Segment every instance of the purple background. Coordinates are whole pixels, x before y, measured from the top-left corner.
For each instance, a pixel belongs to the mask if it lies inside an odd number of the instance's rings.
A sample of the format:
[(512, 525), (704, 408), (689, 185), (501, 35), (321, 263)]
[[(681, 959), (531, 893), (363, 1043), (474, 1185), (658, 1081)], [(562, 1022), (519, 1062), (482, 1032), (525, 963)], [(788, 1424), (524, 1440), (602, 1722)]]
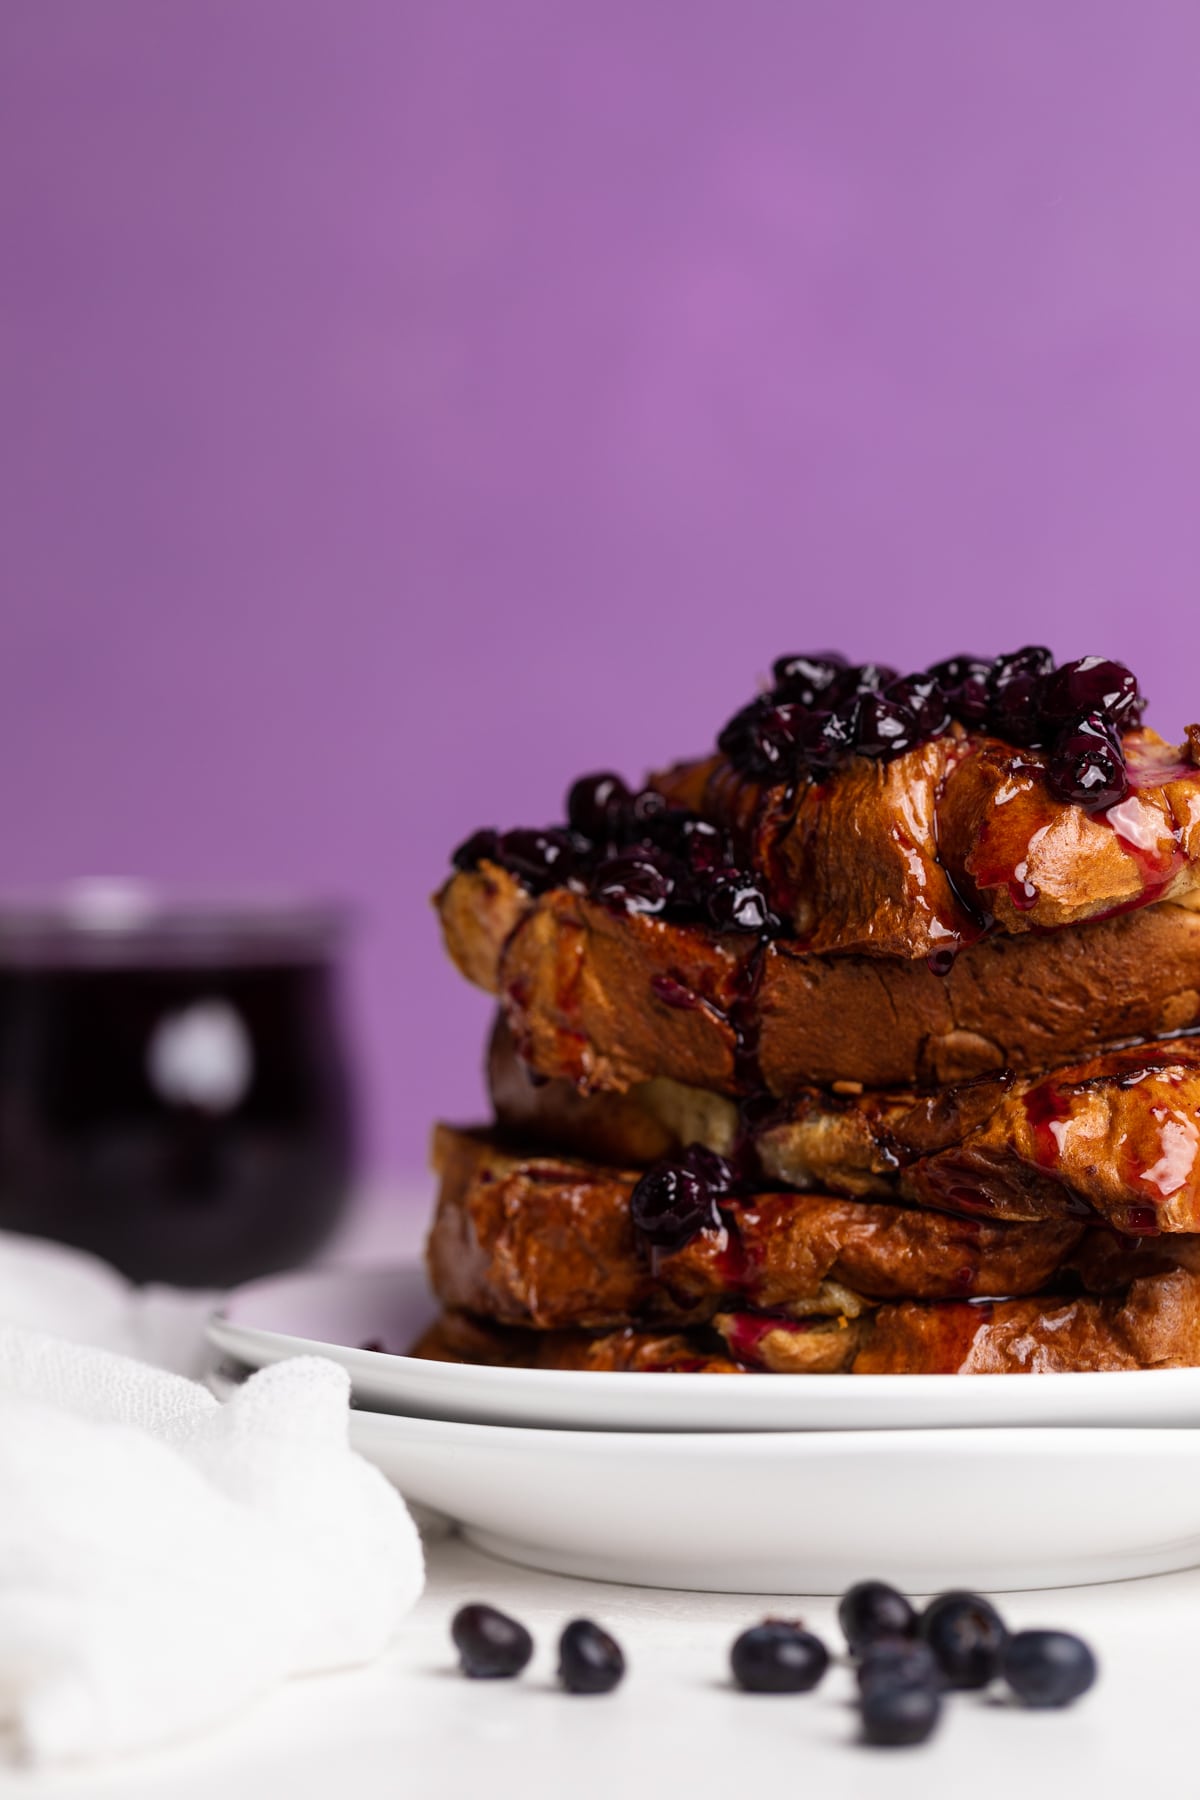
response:
[(486, 1005), (443, 965), (427, 901), (451, 845), (477, 823), (547, 820), (572, 772), (613, 762), (627, 772), (704, 745), (777, 651), (830, 644), (912, 666), (944, 653), (1047, 639), (1061, 655), (1101, 650), (1133, 660), (1164, 730), (1195, 716), (1200, 443), (1200, 11), (1194, 4), (839, 0), (378, 0), (5, 0), (0, 10), (0, 879), (12, 885), (83, 873), (137, 872), (178, 882), (289, 883), (347, 892), (363, 913), (352, 977), (377, 1167), (417, 1167), (431, 1117), (474, 1112)]

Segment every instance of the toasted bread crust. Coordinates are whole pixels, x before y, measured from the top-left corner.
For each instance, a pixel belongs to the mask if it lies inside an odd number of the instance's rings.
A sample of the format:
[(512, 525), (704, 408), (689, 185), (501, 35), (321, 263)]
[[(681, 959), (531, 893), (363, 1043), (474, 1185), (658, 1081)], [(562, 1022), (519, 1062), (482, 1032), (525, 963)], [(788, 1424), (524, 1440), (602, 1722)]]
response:
[(735, 1145), (742, 1167), (754, 1168), (756, 1183), (863, 1198), (888, 1197), (1000, 1221), (1079, 1218), (1135, 1233), (1200, 1231), (1200, 1036), (1160, 1041), (1115, 1051), (1035, 1077), (995, 1077), (923, 1094), (864, 1094), (846, 1098), (811, 1089), (764, 1111), (752, 1106), (738, 1122), (717, 1096), (659, 1081), (616, 1095), (581, 1096), (564, 1081), (531, 1081), (501, 1027), (494, 1036), (490, 1061), (497, 1118), (504, 1131), (525, 1141), (610, 1164), (641, 1164), (698, 1142), (726, 1156)]
[(681, 1250), (650, 1260), (637, 1243), (629, 1213), (636, 1174), (557, 1156), (511, 1150), (484, 1135), (440, 1127), (435, 1136), (434, 1156), (441, 1187), (427, 1253), (432, 1285), (443, 1305), (512, 1325), (597, 1329), (634, 1323), (691, 1326), (729, 1308), (850, 1316), (881, 1300), (1030, 1294), (1055, 1282), (1104, 1292), (1126, 1287), (1137, 1277), (1186, 1264), (1200, 1267), (1200, 1237), (1132, 1239), (1067, 1218), (1032, 1224), (983, 1222), (914, 1207), (809, 1194), (759, 1192), (723, 1206), (724, 1227), (703, 1231)]
[(1200, 1275), (1175, 1271), (1135, 1281), (1123, 1294), (1062, 1300), (1052, 1296), (979, 1304), (959, 1302), (907, 1303), (889, 1306), (855, 1320), (786, 1321), (757, 1314), (724, 1314), (716, 1318), (717, 1340), (708, 1328), (668, 1335), (631, 1328), (594, 1334), (578, 1331), (531, 1331), (488, 1324), (459, 1313), (446, 1312), (409, 1352), (421, 1358), (523, 1367), (607, 1371), (809, 1374), (955, 1374), (1089, 1372), (1194, 1366), (1200, 1362)]
[(741, 1366), (717, 1346), (681, 1333), (659, 1333), (628, 1329), (593, 1335), (583, 1332), (532, 1332), (511, 1329), (448, 1310), (426, 1330), (407, 1353), (420, 1359), (498, 1366), (605, 1372), (741, 1373)]
[(1098, 814), (1056, 797), (1047, 785), (1043, 756), (955, 726), (889, 762), (874, 762), (857, 755), (826, 779), (767, 787), (741, 776), (719, 755), (664, 771), (651, 780), (670, 802), (689, 807), (732, 831), (748, 863), (766, 880), (773, 904), (809, 952), (848, 951), (913, 959), (975, 941), (985, 919), (1005, 935), (1054, 930), (1193, 892), (1200, 888), (1200, 776), (1188, 747), (1167, 746), (1154, 732), (1138, 728), (1123, 738), (1132, 787), (1125, 801)]
[(499, 997), (523, 1056), (540, 1074), (567, 1078), (582, 1088), (624, 1090), (657, 1077), (730, 1095), (762, 1089), (784, 1097), (807, 1085), (854, 1081), (870, 1088), (962, 1082), (990, 1072), (1050, 1068), (1113, 1045), (1200, 1027), (1200, 911), (1164, 904), (1043, 935), (989, 937), (959, 954), (946, 976), (936, 976), (924, 962), (803, 952), (786, 939), (760, 948), (743, 938), (611, 911), (564, 888), (532, 899), (509, 877), (489, 868), (452, 877), (439, 898), (447, 946), (464, 974)]
[(901, 1304), (884, 1306), (837, 1334), (827, 1325), (764, 1320), (756, 1316), (721, 1315), (713, 1322), (737, 1360), (773, 1373), (812, 1371), (820, 1355), (824, 1371), (836, 1367), (855, 1374), (939, 1373), (952, 1374), (1083, 1372), (1197, 1365), (1200, 1361), (1200, 1275), (1181, 1269), (1137, 1279), (1123, 1292), (1112, 1296), (1057, 1299), (1049, 1296), (983, 1303)]

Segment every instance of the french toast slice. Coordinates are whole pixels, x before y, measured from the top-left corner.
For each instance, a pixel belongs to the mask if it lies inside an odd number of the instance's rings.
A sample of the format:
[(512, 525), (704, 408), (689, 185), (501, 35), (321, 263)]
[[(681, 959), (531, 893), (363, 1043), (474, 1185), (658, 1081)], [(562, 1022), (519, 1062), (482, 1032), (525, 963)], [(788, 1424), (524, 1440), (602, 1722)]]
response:
[(868, 1088), (958, 1083), (1001, 1070), (1026, 1071), (1054, 1067), (1125, 1042), (1151, 1039), (1200, 1027), (1200, 912), (1175, 905), (1155, 906), (1053, 933), (987, 938), (961, 953), (943, 976), (924, 963), (871, 957), (809, 955), (784, 939), (763, 945), (642, 915), (622, 915), (563, 888), (529, 899), (514, 928), (480, 943), (485, 921), (504, 909), (477, 889), (517, 885), (502, 869), (490, 867), (453, 876), (441, 899), (447, 946), (461, 970), (497, 996), (524, 1058), (541, 1076), (566, 1078), (582, 1089), (624, 1089), (659, 1077), (728, 1095), (766, 1091), (784, 1097), (806, 1086), (856, 1082)]
[(507, 1146), (487, 1135), (438, 1126), (433, 1145), (440, 1190), (427, 1253), (432, 1288), (446, 1307), (515, 1326), (598, 1329), (635, 1323), (686, 1327), (724, 1310), (780, 1311), (794, 1317), (854, 1317), (883, 1300), (1034, 1294), (1049, 1285), (1112, 1293), (1144, 1274), (1200, 1265), (1200, 1235), (1126, 1236), (1067, 1217), (1027, 1224), (965, 1218), (910, 1205), (768, 1190), (722, 1200), (719, 1221), (670, 1253), (640, 1245), (630, 1212), (637, 1172)]
[(795, 939), (810, 953), (843, 952), (916, 959), (963, 948), (988, 929), (1010, 935), (1053, 930), (1172, 899), (1182, 902), (1200, 889), (1200, 774), (1187, 747), (1171, 746), (1147, 729), (1127, 732), (1122, 740), (1130, 786), (1123, 799), (1097, 813), (1055, 795), (1048, 782), (1044, 756), (989, 737), (975, 737), (957, 725), (887, 762), (855, 756), (828, 778), (765, 784), (740, 773), (725, 755), (683, 764), (651, 777), (651, 786), (672, 805), (686, 807), (729, 831), (742, 860), (763, 878), (769, 901)]
[(992, 1302), (910, 1302), (883, 1306), (858, 1318), (790, 1321), (759, 1314), (719, 1314), (713, 1325), (668, 1334), (632, 1327), (602, 1332), (521, 1330), (448, 1310), (408, 1351), (419, 1358), (513, 1367), (590, 1371), (809, 1374), (1031, 1374), (1168, 1368), (1200, 1365), (1200, 1275), (1177, 1270), (1136, 1280), (1122, 1294), (1064, 1299), (1053, 1295)]
[(1078, 1217), (1135, 1233), (1200, 1231), (1200, 1034), (1115, 1050), (1035, 1076), (997, 1076), (926, 1092), (797, 1093), (791, 1100), (736, 1108), (723, 1096), (658, 1079), (617, 1094), (580, 1095), (567, 1081), (536, 1081), (522, 1065), (502, 1024), (494, 1034), (489, 1058), (490, 1082), (498, 1126), (511, 1138), (617, 1165), (638, 1165), (677, 1154), (693, 1142), (734, 1160), (751, 1182), (865, 1198), (895, 1198), (998, 1221)]

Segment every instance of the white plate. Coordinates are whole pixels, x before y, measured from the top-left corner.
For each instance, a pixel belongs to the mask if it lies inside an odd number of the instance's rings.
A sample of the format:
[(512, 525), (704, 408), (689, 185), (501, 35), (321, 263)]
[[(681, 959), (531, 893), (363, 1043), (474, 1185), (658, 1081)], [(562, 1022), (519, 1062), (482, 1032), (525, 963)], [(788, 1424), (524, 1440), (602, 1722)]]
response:
[(715, 1592), (834, 1595), (863, 1577), (881, 1577), (916, 1595), (953, 1587), (1005, 1590), (1076, 1585), (1156, 1574), (1200, 1564), (1200, 1432), (1163, 1429), (977, 1429), (901, 1432), (650, 1434), (508, 1428), (357, 1411), (351, 1414), (351, 1441), (413, 1501), (459, 1523), (475, 1546), (500, 1558), (556, 1573), (605, 1581)]
[(817, 1376), (591, 1373), (479, 1368), (356, 1349), (371, 1339), (397, 1346), (409, 1345), (437, 1313), (420, 1268), (410, 1265), (389, 1270), (309, 1272), (257, 1282), (235, 1292), (208, 1324), (210, 1340), (220, 1351), (253, 1368), (296, 1354), (325, 1354), (349, 1369), (357, 1402), (376, 1409), (468, 1422), (602, 1430), (740, 1432), (862, 1430), (984, 1426), (1200, 1426), (1200, 1369), (1029, 1376)]

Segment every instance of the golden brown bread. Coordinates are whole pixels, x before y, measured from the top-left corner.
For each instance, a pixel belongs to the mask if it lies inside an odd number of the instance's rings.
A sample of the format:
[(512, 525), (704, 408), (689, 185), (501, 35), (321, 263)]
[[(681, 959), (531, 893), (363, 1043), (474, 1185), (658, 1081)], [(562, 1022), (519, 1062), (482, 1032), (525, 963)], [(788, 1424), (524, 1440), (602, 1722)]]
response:
[(738, 1362), (774, 1373), (847, 1371), (856, 1374), (939, 1373), (947, 1374), (1038, 1373), (1194, 1366), (1200, 1362), (1200, 1274), (1179, 1269), (1135, 1280), (1126, 1291), (1112, 1296), (1065, 1298), (1046, 1296), (990, 1302), (901, 1303), (887, 1306), (844, 1325), (828, 1321), (774, 1321), (754, 1315), (719, 1315), (713, 1323)]
[(1054, 796), (1046, 781), (1044, 756), (954, 727), (888, 762), (853, 757), (824, 780), (765, 786), (742, 775), (721, 755), (661, 772), (651, 782), (668, 799), (731, 829), (747, 864), (765, 878), (772, 905), (807, 949), (919, 958), (977, 940), (984, 918), (1009, 935), (1058, 928), (1195, 892), (1200, 886), (1200, 774), (1189, 753), (1140, 728), (1124, 735), (1131, 792), (1121, 803), (1096, 813)]
[(946, 976), (938, 976), (923, 962), (845, 955), (811, 955), (786, 939), (767, 944), (649, 917), (618, 914), (565, 888), (532, 898), (505, 872), (487, 863), (480, 870), (454, 875), (439, 898), (447, 945), (462, 973), (498, 996), (524, 1057), (540, 1074), (565, 1077), (584, 1089), (623, 1089), (659, 1077), (729, 1095), (762, 1089), (783, 1096), (807, 1085), (854, 1081), (871, 1088), (961, 1082), (992, 1071), (1050, 1068), (1112, 1045), (1200, 1027), (1200, 912), (1176, 905), (1154, 906), (1052, 933), (989, 937), (959, 954)]
[(628, 1328), (595, 1335), (583, 1332), (535, 1332), (516, 1330), (448, 1310), (426, 1330), (407, 1353), (420, 1359), (498, 1366), (604, 1372), (739, 1373), (742, 1367), (709, 1340), (699, 1341), (683, 1333), (658, 1333)]
[(928, 1093), (833, 1095), (811, 1089), (767, 1109), (749, 1107), (741, 1118), (721, 1097), (658, 1080), (618, 1094), (579, 1095), (566, 1081), (532, 1081), (502, 1026), (494, 1035), (489, 1068), (498, 1124), (510, 1137), (613, 1164), (642, 1164), (699, 1142), (727, 1157), (733, 1150), (757, 1182), (859, 1197), (898, 1197), (960, 1213), (1009, 1220), (1091, 1218), (1130, 1233), (1200, 1231), (1200, 1036), (1159, 1041), (1115, 1051), (1035, 1077), (993, 1077)]
[(433, 1159), (441, 1182), (427, 1256), (433, 1290), (447, 1308), (483, 1315), (502, 1323), (548, 1328), (695, 1324), (726, 1308), (856, 1316), (874, 1301), (906, 1298), (926, 1300), (1035, 1293), (1053, 1282), (1105, 1293), (1127, 1287), (1136, 1277), (1181, 1266), (1200, 1268), (1200, 1235), (1134, 1239), (1065, 1218), (1034, 1224), (996, 1223), (885, 1202), (866, 1202), (820, 1194), (761, 1192), (722, 1204), (723, 1227), (703, 1231), (681, 1250), (649, 1256), (637, 1243), (629, 1211), (636, 1173), (557, 1156), (509, 1149), (485, 1135), (437, 1127)]
[(718, 1315), (716, 1336), (708, 1327), (666, 1335), (632, 1328), (593, 1334), (579, 1331), (533, 1331), (494, 1325), (449, 1311), (410, 1350), (410, 1355), (430, 1359), (546, 1369), (688, 1373), (757, 1371), (778, 1374), (955, 1374), (1093, 1372), (1200, 1365), (1200, 1276), (1180, 1270), (1135, 1281), (1124, 1294), (1061, 1300), (1052, 1296), (994, 1302), (911, 1302), (884, 1306), (855, 1320), (789, 1321), (748, 1314)]

